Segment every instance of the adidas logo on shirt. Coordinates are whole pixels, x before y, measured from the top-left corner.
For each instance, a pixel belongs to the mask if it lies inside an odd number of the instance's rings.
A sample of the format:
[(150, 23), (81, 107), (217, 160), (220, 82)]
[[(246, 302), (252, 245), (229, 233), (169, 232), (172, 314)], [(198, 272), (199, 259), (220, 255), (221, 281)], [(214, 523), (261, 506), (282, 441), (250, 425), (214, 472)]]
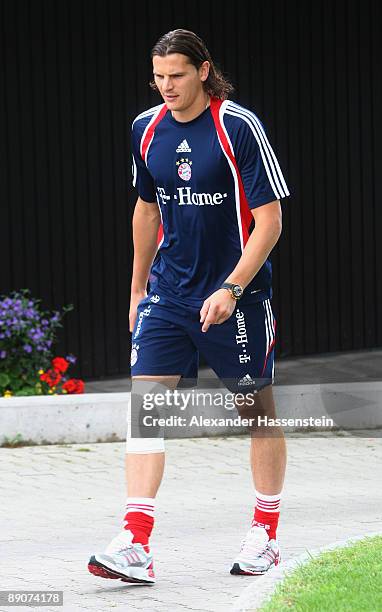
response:
[(176, 150), (177, 153), (191, 152), (191, 149), (188, 144), (186, 139), (184, 139), (178, 146)]

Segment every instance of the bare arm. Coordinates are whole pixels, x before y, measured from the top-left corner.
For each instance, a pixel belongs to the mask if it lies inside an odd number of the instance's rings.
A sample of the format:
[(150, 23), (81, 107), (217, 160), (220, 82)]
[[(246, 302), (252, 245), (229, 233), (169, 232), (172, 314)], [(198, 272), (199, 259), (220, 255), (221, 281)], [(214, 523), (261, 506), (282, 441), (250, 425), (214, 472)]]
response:
[(133, 218), (133, 234), (134, 252), (133, 271), (131, 287), (131, 295), (129, 321), (130, 323), (130, 331), (132, 331), (135, 323), (138, 303), (146, 296), (146, 289), (151, 267), (157, 251), (157, 236), (161, 220), (159, 208), (157, 203), (150, 203), (138, 198), (135, 208)]
[[(282, 213), (279, 199), (251, 211), (255, 220), (255, 227), (248, 240), (241, 257), (232, 273), (227, 277), (226, 282), (238, 284), (245, 288), (255, 276), (276, 244), (280, 236), (282, 228)], [(219, 289), (205, 300), (201, 312), (202, 331), (206, 332), (211, 324), (221, 324), (231, 316), (236, 305), (235, 301), (225, 289)]]
[(279, 200), (272, 202), (254, 209), (251, 211), (255, 220), (255, 227), (249, 238), (242, 255), (235, 268), (225, 281), (228, 282), (239, 284), (244, 288), (249, 284), (264, 263), (277, 242), (280, 236), (282, 228), (282, 213)]

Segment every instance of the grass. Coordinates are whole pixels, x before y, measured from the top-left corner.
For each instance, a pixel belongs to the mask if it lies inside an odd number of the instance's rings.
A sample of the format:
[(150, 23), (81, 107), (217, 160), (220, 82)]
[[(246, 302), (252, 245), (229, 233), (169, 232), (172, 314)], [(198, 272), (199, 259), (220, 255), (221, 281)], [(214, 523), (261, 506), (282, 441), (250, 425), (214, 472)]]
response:
[(306, 612), (375, 612), (382, 609), (382, 535), (371, 538), (366, 538), (352, 545), (324, 553), (298, 568), (291, 574), (277, 587), (273, 596), (260, 608), (260, 612), (284, 612), (289, 611)]

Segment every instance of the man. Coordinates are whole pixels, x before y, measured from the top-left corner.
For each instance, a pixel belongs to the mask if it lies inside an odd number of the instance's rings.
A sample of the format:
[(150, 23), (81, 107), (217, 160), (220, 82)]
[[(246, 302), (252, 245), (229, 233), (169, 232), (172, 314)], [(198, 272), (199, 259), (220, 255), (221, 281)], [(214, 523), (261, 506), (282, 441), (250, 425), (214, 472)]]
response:
[[(202, 40), (187, 30), (175, 30), (162, 37), (152, 50), (154, 84), (165, 102), (140, 114), (134, 122), (132, 139), (134, 184), (139, 194), (134, 214), (133, 229), (135, 253), (131, 291), (130, 323), (133, 334), (131, 359), (133, 386), (143, 382), (147, 386), (175, 389), (182, 377), (194, 377), (199, 351), (231, 391), (256, 391), (256, 414), (275, 417), (273, 398), (275, 323), (270, 303), (272, 295), (269, 255), (281, 234), (281, 214), (280, 199), (289, 195), (280, 167), (259, 120), (253, 113), (226, 98), (233, 88), (215, 66)], [(164, 467), (164, 439), (134, 437), (130, 427), (126, 445), (126, 470), (128, 493), (124, 530), (114, 538), (104, 553), (91, 557), (88, 568), (94, 574), (107, 578), (120, 578), (128, 582), (154, 583), (155, 579), (149, 542), (154, 520), (155, 497), (161, 481)], [(256, 496), (256, 503), (252, 525), (231, 568), (231, 574), (262, 575), (280, 560), (276, 531), (286, 462), (285, 442), (281, 430), (265, 436), (263, 427), (253, 427), (251, 439), (251, 460)], [(150, 294), (145, 290), (150, 277)]]

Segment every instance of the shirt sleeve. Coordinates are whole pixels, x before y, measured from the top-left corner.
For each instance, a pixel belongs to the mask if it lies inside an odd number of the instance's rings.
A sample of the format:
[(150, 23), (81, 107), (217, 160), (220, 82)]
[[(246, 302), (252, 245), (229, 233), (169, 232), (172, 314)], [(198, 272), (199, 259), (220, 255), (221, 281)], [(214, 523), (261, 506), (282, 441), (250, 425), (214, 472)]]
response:
[(290, 196), (289, 191), (276, 157), (265, 133), (263, 125), (252, 112), (246, 118), (241, 120), (236, 132), (235, 155), (249, 206), (252, 209), (273, 201)]
[(140, 143), (142, 135), (136, 124), (133, 124), (131, 141), (132, 145), (132, 166), (133, 186), (136, 188), (139, 195), (145, 202), (152, 203), (157, 202), (155, 183), (140, 153)]

